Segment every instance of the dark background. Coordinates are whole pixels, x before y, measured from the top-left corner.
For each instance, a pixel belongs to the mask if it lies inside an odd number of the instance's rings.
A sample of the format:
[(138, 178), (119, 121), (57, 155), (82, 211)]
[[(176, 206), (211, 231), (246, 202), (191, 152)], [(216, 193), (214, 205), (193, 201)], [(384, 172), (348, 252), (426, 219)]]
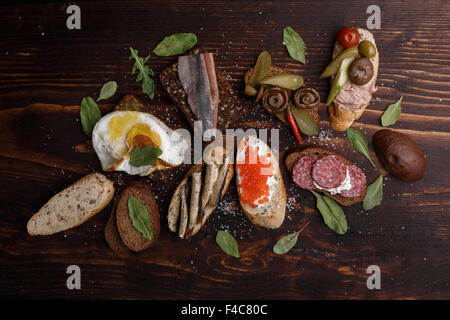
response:
[[(448, 162), (450, 134), (450, 5), (448, 1), (414, 1), (204, 1), (112, 1), (74, 2), (81, 7), (81, 30), (67, 30), (66, 25), (68, 2), (18, 2), (0, 6), (0, 296), (20, 298), (237, 299), (450, 299), (449, 229), (450, 177)], [(188, 127), (182, 113), (174, 107), (158, 81), (153, 102), (143, 95), (131, 72), (132, 62), (128, 60), (130, 45), (139, 50), (141, 56), (147, 56), (164, 36), (177, 32), (194, 32), (200, 45), (216, 53), (216, 62), (238, 93), (243, 93), (243, 73), (255, 63), (257, 55), (264, 49), (271, 51), (272, 63), (303, 75), (307, 84), (316, 88), (325, 101), (329, 88), (328, 80), (318, 77), (329, 61), (336, 34), (342, 25), (366, 26), (366, 9), (372, 3), (381, 7), (381, 29), (373, 31), (380, 53), (379, 88), (364, 115), (354, 126), (365, 134), (372, 150), (371, 137), (380, 127), (380, 116), (387, 106), (403, 95), (403, 115), (392, 128), (408, 134), (419, 144), (427, 156), (428, 166), (425, 177), (420, 182), (406, 183), (392, 177), (385, 178), (383, 203), (367, 213), (360, 204), (344, 208), (350, 230), (344, 235), (338, 235), (326, 227), (316, 209), (312, 194), (295, 186), (282, 165), (288, 197), (287, 218), (280, 229), (269, 230), (252, 227), (237, 207), (234, 182), (222, 203), (199, 234), (189, 242), (177, 239), (167, 228), (165, 217), (171, 194), (188, 167), (176, 168), (167, 181), (145, 178), (158, 198), (162, 220), (162, 233), (157, 245), (142, 253), (120, 256), (109, 250), (103, 232), (112, 205), (81, 226), (52, 236), (31, 238), (26, 231), (27, 220), (53, 195), (82, 176), (101, 169), (97, 157), (86, 149), (86, 139), (79, 121), (79, 102), (85, 96), (97, 97), (103, 83), (115, 79), (120, 86), (116, 95), (100, 105), (104, 114), (127, 93), (133, 93), (170, 127)], [(321, 135), (306, 142), (327, 146), (343, 153), (364, 168), (370, 184), (379, 174), (364, 157), (353, 151), (343, 134), (329, 130), (327, 112), (321, 107)], [(281, 157), (298, 145), (290, 129), (255, 105), (235, 127), (280, 128)], [(289, 24), (306, 40), (307, 64), (303, 65), (291, 59), (282, 43), (282, 29)], [(282, 257), (273, 253), (272, 246), (281, 236), (296, 230), (308, 219), (312, 223), (302, 234), (294, 249)], [(240, 260), (225, 255), (213, 240), (218, 229), (228, 229), (236, 236), (241, 254)], [(82, 290), (66, 289), (66, 268), (73, 264), (81, 266)], [(381, 268), (381, 290), (368, 290), (366, 268), (374, 263)], [(177, 58), (152, 56), (148, 64), (157, 74)], [(107, 174), (119, 191), (136, 178), (120, 173)]]

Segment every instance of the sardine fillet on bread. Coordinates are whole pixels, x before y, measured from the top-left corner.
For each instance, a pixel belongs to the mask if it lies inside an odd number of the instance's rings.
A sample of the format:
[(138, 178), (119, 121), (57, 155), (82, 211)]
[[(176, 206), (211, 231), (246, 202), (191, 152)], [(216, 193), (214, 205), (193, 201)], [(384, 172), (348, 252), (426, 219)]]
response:
[(104, 175), (97, 173), (93, 173), (82, 178), (71, 185), (54, 196), (35, 214), (31, 218), (27, 224), (27, 230), (30, 235), (51, 235), (77, 226), (83, 223), (106, 207), (113, 197), (114, 193), (114, 189), (113, 182), (107, 179)]
[[(357, 108), (351, 108), (344, 105), (339, 104), (334, 101), (328, 107), (328, 111), (330, 123), (330, 127), (334, 130), (340, 131), (344, 131), (352, 125), (354, 121), (360, 118), (370, 102), (370, 99), (369, 102), (361, 105)], [(375, 83), (378, 75), (379, 63), (379, 53), (375, 41), (373, 34), (369, 31), (362, 28), (358, 28), (357, 30), (360, 36), (360, 42), (364, 40), (371, 41), (374, 45), (376, 49), (376, 55), (369, 60), (372, 62), (374, 71), (373, 78)], [(345, 48), (337, 41), (336, 41), (333, 53), (332, 59), (335, 59)], [(366, 92), (371, 98), (372, 92)], [(332, 81), (335, 79), (332, 77)]]
[(211, 148), (203, 163), (195, 165), (189, 170), (174, 192), (168, 210), (168, 223), (169, 229), (173, 232), (178, 232), (178, 237), (188, 239), (198, 233), (201, 228), (218, 205), (227, 191), (229, 185), (234, 173), (234, 169), (230, 158), (225, 149), (219, 146)]

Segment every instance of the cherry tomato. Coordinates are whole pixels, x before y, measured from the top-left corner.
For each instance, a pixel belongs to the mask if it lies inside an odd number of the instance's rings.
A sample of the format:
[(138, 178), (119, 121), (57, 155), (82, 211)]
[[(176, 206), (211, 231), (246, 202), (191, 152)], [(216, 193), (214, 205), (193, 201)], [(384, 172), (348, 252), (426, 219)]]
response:
[(339, 32), (337, 38), (340, 43), (346, 48), (348, 48), (356, 46), (359, 42), (359, 34), (357, 30), (349, 27), (343, 27)]

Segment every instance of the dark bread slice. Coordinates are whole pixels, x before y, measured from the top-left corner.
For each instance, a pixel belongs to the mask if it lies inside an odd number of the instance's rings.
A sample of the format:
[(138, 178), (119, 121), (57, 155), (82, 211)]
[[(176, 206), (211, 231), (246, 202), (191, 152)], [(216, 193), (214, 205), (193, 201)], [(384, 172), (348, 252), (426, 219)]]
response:
[[(159, 237), (160, 231), (160, 216), (157, 204), (149, 186), (142, 182), (134, 182), (121, 193), (116, 210), (116, 217), (117, 227), (121, 238), (124, 244), (130, 249), (137, 252), (145, 250), (156, 242)], [(142, 235), (142, 233), (135, 229), (130, 218), (128, 208), (128, 200), (130, 196), (134, 196), (139, 202), (146, 206), (150, 220), (153, 233), (153, 237), (151, 240), (145, 239)]]
[[(290, 73), (290, 72), (282, 68), (275, 66), (272, 65), (269, 71), (266, 75), (265, 77), (269, 77), (274, 75)], [(315, 107), (307, 110), (305, 110), (309, 115), (309, 116), (313, 118), (316, 123), (320, 123), (320, 118), (318, 110), (319, 109), (319, 105)], [(275, 115), (281, 121), (287, 125), (289, 125), (286, 115), (286, 112), (282, 112)], [(254, 67), (252, 67), (246, 72), (244, 76), (244, 81), (246, 85), (254, 71)], [(292, 96), (293, 92), (291, 95), (291, 99), (293, 97)], [(264, 85), (267, 86), (269, 85)]]
[[(285, 164), (287, 169), (291, 174), (295, 164), (298, 160), (304, 156), (311, 156), (316, 158), (320, 158), (324, 156), (330, 155), (334, 155), (346, 164), (353, 165), (354, 163), (341, 154), (338, 153), (330, 149), (322, 147), (308, 146), (303, 148), (295, 150), (288, 155), (285, 159)], [(333, 195), (328, 192), (324, 190), (317, 190), (315, 191), (323, 193), (327, 196), (335, 200), (339, 203), (344, 206), (349, 206), (364, 200), (367, 190), (367, 184), (366, 187), (360, 196), (356, 197), (348, 198), (342, 196), (338, 194)]]
[[(220, 72), (216, 62), (215, 63), (216, 74), (219, 93), (218, 115), (217, 124), (217, 129), (223, 131), (229, 127), (234, 122), (239, 120), (247, 110), (247, 102), (237, 96), (229, 81), (225, 79), (224, 75)], [(189, 106), (186, 94), (178, 77), (178, 63), (176, 62), (162, 71), (160, 74), (160, 80), (163, 86), (175, 104), (185, 115), (191, 127), (193, 128), (195, 119), (194, 115)], [(206, 53), (208, 51), (198, 48), (191, 51), (190, 54)]]
[(114, 203), (111, 213), (104, 231), (105, 233), (105, 238), (110, 248), (115, 252), (120, 254), (129, 253), (130, 251), (127, 246), (126, 247), (121, 238), (117, 227), (116, 216), (116, 210), (118, 202), (120, 197), (118, 197)]

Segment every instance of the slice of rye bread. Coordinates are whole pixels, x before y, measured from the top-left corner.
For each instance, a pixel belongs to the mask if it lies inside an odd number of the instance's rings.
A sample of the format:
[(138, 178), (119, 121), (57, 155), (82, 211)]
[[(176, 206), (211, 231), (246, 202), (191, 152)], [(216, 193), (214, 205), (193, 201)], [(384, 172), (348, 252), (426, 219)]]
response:
[[(216, 74), (219, 93), (217, 128), (222, 131), (228, 128), (231, 124), (238, 121), (245, 113), (248, 109), (247, 107), (248, 103), (237, 95), (231, 85), (230, 82), (225, 79), (224, 75), (220, 72), (216, 62), (215, 63)], [(195, 117), (189, 106), (186, 94), (178, 77), (178, 64), (177, 62), (160, 72), (160, 80), (163, 86), (175, 104), (186, 116), (191, 127), (194, 128)], [(207, 50), (196, 48), (189, 53), (192, 54), (207, 53)]]
[(54, 196), (35, 214), (31, 218), (27, 224), (27, 230), (30, 235), (49, 235), (73, 228), (83, 223), (96, 214), (103, 210), (111, 200), (114, 194), (114, 187), (113, 182), (107, 179), (104, 175), (98, 173), (94, 173), (83, 177)]
[(120, 197), (118, 197), (114, 203), (112, 210), (104, 231), (105, 233), (105, 238), (110, 248), (115, 252), (121, 254), (125, 254), (131, 252), (129, 248), (124, 244), (121, 238), (117, 227), (116, 216), (116, 210), (118, 202)]
[[(342, 161), (346, 164), (353, 165), (354, 163), (341, 154), (338, 153), (330, 149), (322, 147), (311, 146), (307, 146), (307, 147), (296, 150), (290, 153), (285, 159), (285, 164), (287, 169), (291, 173), (294, 166), (297, 161), (304, 156), (310, 156), (318, 158), (329, 155), (335, 155)], [(366, 187), (360, 196), (356, 197), (348, 198), (342, 196), (338, 194), (333, 195), (328, 192), (324, 190), (316, 190), (335, 200), (339, 203), (344, 206), (349, 206), (364, 200), (367, 190), (367, 184)]]
[[(117, 227), (121, 238), (124, 244), (130, 249), (137, 252), (142, 251), (150, 247), (158, 240), (160, 233), (160, 216), (158, 207), (156, 201), (150, 188), (148, 185), (141, 181), (136, 181), (126, 188), (121, 194), (117, 204), (116, 213), (116, 217)], [(143, 237), (142, 233), (135, 228), (132, 224), (132, 221), (129, 215), (128, 206), (128, 200), (130, 196), (134, 197), (142, 204), (146, 206), (150, 221), (153, 234), (153, 238), (149, 240)]]
[[(280, 67), (274, 66), (272, 65), (269, 71), (265, 76), (265, 77), (269, 77), (274, 75), (290, 73), (292, 73)], [(320, 118), (318, 110), (320, 104), (315, 107), (307, 110), (305, 110), (309, 115), (309, 116), (313, 118), (316, 123), (320, 123)], [(281, 121), (287, 125), (289, 125), (286, 115), (286, 112), (282, 112), (275, 115)], [(254, 67), (252, 67), (246, 72), (244, 76), (244, 81), (246, 85), (254, 71)], [(264, 89), (264, 87), (272, 87), (269, 85), (262, 85)], [(291, 100), (292, 98), (293, 91), (291, 94)], [(306, 87), (305, 84), (301, 87)]]

